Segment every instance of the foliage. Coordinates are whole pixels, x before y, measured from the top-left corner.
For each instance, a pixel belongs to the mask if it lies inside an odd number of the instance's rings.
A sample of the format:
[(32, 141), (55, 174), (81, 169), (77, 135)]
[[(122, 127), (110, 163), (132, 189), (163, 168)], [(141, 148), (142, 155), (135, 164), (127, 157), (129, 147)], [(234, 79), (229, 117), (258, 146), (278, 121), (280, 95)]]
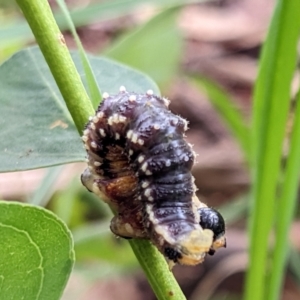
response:
[[(84, 160), (85, 154), (78, 135), (100, 96), (99, 90), (116, 94), (120, 85), (125, 85), (127, 89), (142, 92), (150, 88), (159, 93), (155, 83), (138, 69), (150, 75), (164, 90), (172, 78), (178, 74), (182, 38), (174, 24), (182, 1), (155, 1), (164, 9), (142, 26), (124, 35), (111, 47), (104, 51), (109, 57), (131, 66), (131, 68), (106, 58), (85, 55), (75, 31), (75, 26), (86, 24), (99, 16), (103, 19), (114, 18), (135, 7), (139, 1), (110, 1), (89, 6), (69, 13), (61, 0), (59, 0), (64, 13), (56, 12), (56, 19), (61, 29), (71, 29), (79, 46), (79, 52), (75, 51), (70, 58), (46, 1), (18, 0), (19, 4), (40, 46), (27, 48), (17, 53), (0, 66), (1, 109), (0, 114), (0, 171), (5, 172), (31, 169), (64, 164)], [(290, 252), (296, 275), (300, 257), (288, 244), (288, 232), (295, 211), (300, 162), (300, 123), (299, 92), (296, 101), (293, 127), (289, 142), (289, 149), (284, 169), (281, 165), (288, 113), (291, 106), (290, 89), (296, 65), (300, 21), (296, 14), (300, 11), (300, 4), (295, 0), (287, 1), (279, 0), (271, 24), (261, 57), (259, 74), (255, 88), (252, 121), (250, 125), (233, 105), (231, 97), (220, 87), (206, 78), (194, 76), (188, 80), (208, 95), (216, 109), (241, 146), (251, 172), (253, 185), (251, 193), (246, 197), (221, 208), (228, 220), (236, 220), (249, 211), (250, 260), (245, 289), (245, 299), (279, 299), (285, 269)], [(84, 191), (87, 203), (82, 204), (78, 179), (71, 184), (66, 191), (56, 193), (52, 188), (62, 167), (54, 167), (49, 170), (37, 191), (29, 202), (36, 205), (46, 206), (52, 196), (50, 207), (63, 221), (46, 209), (14, 202), (0, 201), (1, 254), (1, 276), (11, 278), (5, 285), (0, 285), (0, 294), (4, 291), (8, 299), (18, 298), (22, 294), (25, 299), (59, 299), (71, 271), (74, 258), (73, 241), (65, 223), (72, 229), (79, 266), (88, 256), (97, 258), (104, 264), (112, 264), (116, 273), (136, 267), (134, 260), (127, 243), (115, 244), (108, 234), (108, 221), (111, 215), (93, 196)], [(146, 273), (152, 287), (159, 299), (168, 299), (170, 288), (174, 294), (173, 299), (185, 299), (158, 251), (146, 241), (130, 242), (133, 250)], [(0, 56), (22, 47), (24, 39), (30, 39), (31, 33), (26, 22), (14, 22), (0, 29), (0, 40), (7, 48)], [(101, 221), (86, 223), (85, 214), (101, 215)], [(276, 234), (274, 249), (270, 251), (268, 240), (273, 229)], [(105, 268), (97, 276), (103, 276), (110, 272)], [(116, 253), (123, 253), (115, 259)], [(88, 95), (93, 99), (91, 104)], [(21, 290), (25, 284), (27, 289)], [(73, 213), (80, 210), (81, 214)]]
[(1, 241), (0, 239), (1, 253), (0, 261), (1, 269), (1, 295), (5, 295), (5, 299), (58, 299), (62, 293), (74, 263), (74, 258), (73, 241), (70, 232), (64, 223), (49, 211), (38, 207), (16, 202), (10, 202), (0, 201), (0, 229)]

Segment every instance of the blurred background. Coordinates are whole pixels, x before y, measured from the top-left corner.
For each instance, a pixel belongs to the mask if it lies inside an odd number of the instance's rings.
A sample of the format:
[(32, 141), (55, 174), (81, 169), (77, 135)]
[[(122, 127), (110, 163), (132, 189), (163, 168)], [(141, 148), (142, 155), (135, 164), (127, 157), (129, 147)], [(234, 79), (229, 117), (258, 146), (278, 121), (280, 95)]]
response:
[[(266, 34), (274, 6), (275, 0), (163, 1), (121, 1), (67, 0), (67, 4), (70, 10), (79, 35), (86, 51), (95, 55), (104, 55), (143, 71), (157, 82), (163, 95), (171, 100), (171, 110), (190, 121), (187, 139), (193, 145), (198, 157), (193, 169), (199, 196), (202, 202), (219, 210), (225, 218), (227, 226), (227, 248), (219, 250), (213, 257), (208, 257), (203, 264), (195, 267), (176, 266), (173, 271), (188, 300), (241, 299), (245, 269), (247, 265), (247, 212), (250, 180), (247, 164), (247, 156), (228, 124), (225, 107), (221, 105), (223, 96), (240, 113), (245, 124), (249, 124), (251, 116), (251, 97), (254, 82), (256, 78), (259, 53)], [(44, 206), (53, 211), (66, 222), (74, 235), (76, 255), (76, 264), (62, 299), (67, 300), (156, 299), (127, 242), (114, 236), (109, 230), (109, 223), (112, 216), (109, 208), (80, 184), (80, 175), (86, 165), (78, 163), (46, 169), (0, 174), (0, 199), (28, 201)], [(17, 51), (34, 43), (34, 39), (14, 1), (0, 0), (0, 63)], [(282, 299), (287, 300), (300, 299), (300, 267), (289, 263)], [(50, 0), (51, 5), (69, 48), (75, 49), (76, 45), (55, 2)], [(300, 221), (293, 223), (290, 235), (295, 248), (300, 250)]]

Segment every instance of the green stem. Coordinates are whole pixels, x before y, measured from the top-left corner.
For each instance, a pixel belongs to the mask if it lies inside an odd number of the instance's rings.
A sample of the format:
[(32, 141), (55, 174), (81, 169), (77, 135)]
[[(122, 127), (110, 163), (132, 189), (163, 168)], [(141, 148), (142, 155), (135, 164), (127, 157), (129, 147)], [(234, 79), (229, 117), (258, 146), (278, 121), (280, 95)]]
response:
[(86, 92), (80, 77), (77, 71), (73, 61), (70, 55), (63, 36), (60, 31), (55, 21), (50, 7), (47, 1), (43, 0), (16, 0), (24, 15), (27, 20), (51, 71), (69, 110), (73, 118), (80, 136), (89, 116), (94, 114), (94, 110)]
[(145, 273), (150, 284), (158, 299), (165, 300), (182, 300), (186, 299), (181, 290), (177, 282), (172, 273), (169, 269), (169, 267), (165, 260), (162, 256), (160, 252), (150, 242), (146, 240), (133, 240), (129, 242), (137, 258)]
[[(58, 86), (62, 94), (75, 123), (80, 134), (89, 116), (94, 114), (94, 110), (85, 90), (68, 50), (50, 9), (48, 2), (45, 0), (16, 0), (22, 10), (33, 32)], [(130, 243), (137, 258), (141, 264), (154, 291), (158, 299), (165, 300), (163, 299), (181, 300), (186, 299), (169, 269), (164, 258), (158, 251), (158, 250), (147, 241), (141, 240), (133, 240)]]
[(74, 39), (76, 43), (84, 70), (87, 80), (88, 90), (93, 106), (93, 107), (97, 108), (101, 99), (101, 94), (97, 83), (92, 69), (88, 58), (82, 44), (76, 31), (76, 29), (64, 0), (56, 0), (56, 1), (60, 8), (66, 20), (69, 29), (72, 33)]

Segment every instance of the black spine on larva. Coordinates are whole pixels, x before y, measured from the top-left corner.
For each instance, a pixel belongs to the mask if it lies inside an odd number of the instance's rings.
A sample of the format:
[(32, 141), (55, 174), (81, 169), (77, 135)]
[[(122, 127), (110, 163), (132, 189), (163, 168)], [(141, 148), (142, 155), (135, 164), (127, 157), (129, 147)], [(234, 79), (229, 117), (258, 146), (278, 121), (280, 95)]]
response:
[[(89, 132), (88, 149), (89, 159), (94, 159), (101, 162), (101, 166), (95, 168), (96, 173), (106, 179), (113, 179), (132, 174), (137, 178), (138, 184), (131, 199), (143, 203), (142, 208), (145, 222), (144, 226), (151, 234), (157, 224), (166, 226), (169, 235), (174, 238), (190, 231), (195, 228), (195, 218), (192, 208), (192, 197), (194, 193), (193, 179), (190, 171), (193, 165), (194, 157), (192, 150), (183, 138), (187, 125), (185, 120), (171, 113), (167, 107), (165, 99), (149, 94), (139, 94), (122, 92), (117, 95), (106, 98), (98, 108), (97, 113), (104, 113), (98, 122), (94, 122), (96, 129)], [(92, 121), (86, 127), (90, 129)]]

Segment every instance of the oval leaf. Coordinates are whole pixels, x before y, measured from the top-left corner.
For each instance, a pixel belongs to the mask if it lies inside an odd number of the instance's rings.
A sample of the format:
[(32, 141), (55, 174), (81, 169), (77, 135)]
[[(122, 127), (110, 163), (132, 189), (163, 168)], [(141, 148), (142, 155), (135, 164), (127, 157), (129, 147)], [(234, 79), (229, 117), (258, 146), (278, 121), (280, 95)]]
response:
[(52, 213), (42, 208), (14, 202), (10, 202), (0, 201), (0, 247), (1, 251), (0, 260), (0, 295), (5, 296), (5, 299), (26, 299), (30, 300), (35, 299), (52, 300), (59, 299), (63, 291), (73, 266), (74, 260), (73, 240), (65, 224)]
[[(31, 47), (17, 53), (0, 66), (0, 86), (1, 96), (0, 125), (0, 172), (25, 170), (80, 161), (85, 161), (85, 151), (69, 113), (48, 67), (38, 47)], [(147, 76), (130, 68), (104, 58), (88, 56), (98, 84), (101, 90), (112, 94), (119, 92), (119, 88), (122, 84), (129, 90), (137, 92), (144, 92), (149, 89), (159, 94), (156, 84)], [(78, 53), (73, 51), (72, 57), (85, 84), (85, 77)]]
[(106, 50), (106, 54), (110, 57), (142, 71), (148, 74), (158, 83), (160, 87), (165, 87), (176, 74), (179, 66), (180, 58), (182, 51), (182, 46), (183, 40), (176, 24), (176, 19), (178, 15), (179, 6), (164, 10), (145, 24), (133, 31), (125, 35), (111, 48)]

